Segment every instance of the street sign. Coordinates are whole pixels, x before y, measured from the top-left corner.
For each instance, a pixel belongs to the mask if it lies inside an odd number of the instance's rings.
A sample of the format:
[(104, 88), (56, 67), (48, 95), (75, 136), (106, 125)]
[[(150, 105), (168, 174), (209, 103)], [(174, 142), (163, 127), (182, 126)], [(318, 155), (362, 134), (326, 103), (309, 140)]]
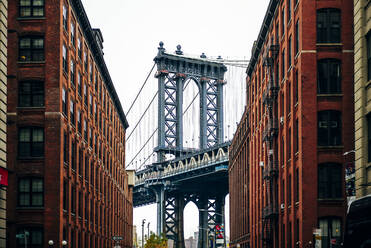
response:
[(123, 237), (121, 236), (114, 236), (113, 235), (112, 240), (117, 241), (123, 240)]

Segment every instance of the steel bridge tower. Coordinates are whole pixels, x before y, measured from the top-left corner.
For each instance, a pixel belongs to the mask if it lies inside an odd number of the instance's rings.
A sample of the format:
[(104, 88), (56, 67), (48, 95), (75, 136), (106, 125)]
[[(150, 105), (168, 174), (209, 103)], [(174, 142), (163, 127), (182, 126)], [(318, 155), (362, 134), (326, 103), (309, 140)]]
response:
[[(170, 153), (177, 158), (184, 156), (188, 152), (183, 146), (183, 92), (186, 80), (193, 80), (197, 85), (199, 91), (200, 107), (199, 121), (200, 125), (199, 142), (201, 151), (219, 144), (223, 143), (223, 97), (224, 73), (228, 70), (223, 63), (213, 60), (209, 60), (203, 53), (199, 58), (184, 56), (179, 44), (175, 53), (168, 53), (160, 41), (157, 55), (154, 59), (157, 66), (156, 76), (158, 80), (158, 145), (155, 149), (157, 156), (157, 169), (161, 170), (165, 164), (165, 155)], [(175, 186), (168, 182), (162, 182), (155, 186), (150, 187), (155, 191), (157, 207), (157, 234), (165, 233), (169, 239), (173, 239), (176, 248), (184, 248), (183, 219), (183, 211), (186, 204), (190, 201), (194, 202), (199, 210), (199, 223), (200, 229), (198, 245), (199, 248), (207, 247), (208, 236), (208, 230), (215, 229), (215, 223), (224, 223), (224, 198), (228, 192), (221, 192), (216, 195), (211, 195), (205, 191), (187, 192), (183, 190), (174, 190)], [(169, 193), (171, 186), (173, 190)]]

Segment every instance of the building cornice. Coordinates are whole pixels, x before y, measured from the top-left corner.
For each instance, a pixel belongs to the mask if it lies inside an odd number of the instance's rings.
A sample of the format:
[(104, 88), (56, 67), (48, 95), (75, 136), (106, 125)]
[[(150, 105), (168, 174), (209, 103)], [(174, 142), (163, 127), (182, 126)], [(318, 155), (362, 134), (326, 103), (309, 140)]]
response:
[(251, 77), (253, 71), (258, 60), (260, 52), (264, 44), (269, 29), (276, 10), (279, 0), (270, 0), (263, 22), (257, 40), (256, 40), (252, 49), (252, 53), (250, 61), (247, 68), (246, 72), (249, 77)]
[(114, 86), (107, 67), (103, 57), (103, 54), (95, 38), (94, 32), (91, 26), (88, 18), (82, 3), (81, 0), (70, 0), (71, 6), (73, 7), (75, 14), (82, 29), (86, 38), (86, 39), (94, 57), (95, 61), (99, 68), (103, 78), (104, 78), (104, 82), (109, 93), (116, 108), (121, 121), (125, 129), (128, 128), (129, 125), (125, 115), (120, 101)]

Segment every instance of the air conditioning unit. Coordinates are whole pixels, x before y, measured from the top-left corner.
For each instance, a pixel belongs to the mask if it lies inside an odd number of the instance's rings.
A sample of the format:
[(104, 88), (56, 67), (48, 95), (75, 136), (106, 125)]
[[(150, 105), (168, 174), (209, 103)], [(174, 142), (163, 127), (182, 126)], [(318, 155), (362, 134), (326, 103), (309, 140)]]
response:
[(284, 116), (281, 116), (280, 119), (280, 124), (283, 125), (284, 123)]
[(260, 161), (259, 165), (261, 166), (259, 167), (264, 167), (264, 161)]
[(282, 202), (280, 206), (282, 210), (283, 209), (285, 208), (285, 204), (283, 203)]

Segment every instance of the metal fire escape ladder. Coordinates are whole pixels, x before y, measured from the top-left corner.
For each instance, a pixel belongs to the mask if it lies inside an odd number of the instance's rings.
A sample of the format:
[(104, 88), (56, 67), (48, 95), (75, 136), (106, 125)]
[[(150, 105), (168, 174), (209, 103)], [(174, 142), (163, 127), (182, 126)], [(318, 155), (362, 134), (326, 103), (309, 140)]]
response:
[(268, 115), (268, 122), (263, 133), (263, 139), (266, 143), (267, 151), (267, 165), (265, 165), (263, 172), (263, 176), (266, 185), (265, 189), (266, 189), (267, 204), (263, 209), (263, 226), (262, 231), (263, 247), (273, 247), (278, 241), (274, 241), (274, 237), (277, 237), (278, 227), (277, 221), (278, 219), (278, 199), (277, 192), (278, 162), (277, 140), (278, 130), (277, 97), (279, 89), (278, 84), (274, 79), (274, 66), (278, 52), (278, 45), (274, 44), (272, 39), (267, 46), (264, 56), (264, 65), (266, 68), (266, 73), (268, 80), (267, 88), (263, 95), (263, 102), (267, 109)]

